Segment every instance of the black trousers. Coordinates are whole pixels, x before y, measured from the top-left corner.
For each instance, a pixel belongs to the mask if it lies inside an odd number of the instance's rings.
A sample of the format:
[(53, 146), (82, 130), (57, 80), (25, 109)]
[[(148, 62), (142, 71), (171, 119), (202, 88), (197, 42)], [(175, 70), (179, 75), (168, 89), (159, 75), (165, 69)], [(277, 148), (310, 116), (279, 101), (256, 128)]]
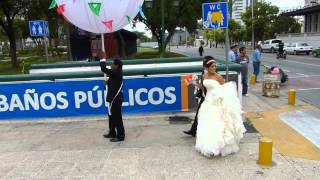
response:
[(114, 101), (111, 106), (111, 115), (109, 115), (109, 125), (110, 133), (114, 135), (116, 135), (117, 138), (124, 138), (125, 136), (125, 131), (123, 123), (121, 108), (122, 106), (122, 100), (119, 100), (117, 97)]
[(198, 122), (198, 116), (199, 110), (201, 106), (204, 101), (205, 98), (201, 98), (197, 108), (196, 115), (194, 121), (190, 130), (192, 134), (196, 135)]

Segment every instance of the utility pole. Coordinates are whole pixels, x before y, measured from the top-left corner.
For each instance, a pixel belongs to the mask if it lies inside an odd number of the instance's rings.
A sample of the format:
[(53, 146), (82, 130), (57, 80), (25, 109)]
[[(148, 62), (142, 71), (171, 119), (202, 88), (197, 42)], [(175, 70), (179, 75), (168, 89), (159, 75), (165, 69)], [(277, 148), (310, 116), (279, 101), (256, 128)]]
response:
[(254, 11), (253, 4), (253, 0), (251, 0), (251, 4), (252, 16), (252, 49), (254, 49)]

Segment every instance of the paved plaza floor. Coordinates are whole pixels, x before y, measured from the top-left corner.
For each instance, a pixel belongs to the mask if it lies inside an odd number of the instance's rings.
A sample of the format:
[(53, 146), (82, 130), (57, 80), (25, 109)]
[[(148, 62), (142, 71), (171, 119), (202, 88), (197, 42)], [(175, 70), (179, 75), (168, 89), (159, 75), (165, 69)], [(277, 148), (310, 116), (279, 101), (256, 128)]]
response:
[[(6, 180), (13, 179), (41, 179), (45, 180), (58, 179), (81, 179), (86, 180), (97, 179), (108, 180), (131, 179), (144, 180), (163, 179), (173, 180), (178, 179), (185, 180), (189, 179), (210, 180), (256, 180), (264, 179), (285, 180), (299, 179), (304, 180), (318, 180), (320, 175), (319, 149), (309, 141), (307, 135), (294, 129), (296, 123), (290, 119), (279, 120), (281, 113), (291, 113), (298, 112), (306, 107), (310, 108), (305, 103), (298, 101), (296, 106), (287, 106), (286, 92), (281, 92), (280, 98), (269, 98), (261, 96), (261, 83), (250, 87), (250, 95), (242, 99), (245, 115), (245, 123), (248, 130), (240, 144), (241, 152), (225, 157), (206, 158), (195, 151), (195, 138), (186, 135), (181, 132), (190, 128), (190, 121), (170, 121), (170, 117), (186, 117), (193, 120), (194, 112), (187, 113), (125, 116), (126, 141), (118, 143), (112, 143), (102, 136), (108, 129), (105, 117), (64, 119), (48, 119), (0, 122), (0, 179)], [(257, 164), (259, 147), (259, 136), (269, 136), (274, 140), (273, 157), (273, 167), (262, 167)], [(291, 122), (287, 125), (284, 120)], [(290, 114), (284, 115), (288, 118)]]
[[(183, 123), (170, 123), (167, 116), (151, 116), (142, 118), (126, 118), (125, 123), (127, 139), (120, 143), (112, 143), (102, 137), (107, 128), (106, 121), (100, 120), (38, 122), (6, 123), (0, 124), (0, 179), (120, 179), (205, 179), (305, 179), (318, 179), (320, 170), (320, 162), (287, 157), (282, 155), (274, 149), (273, 153), (274, 166), (267, 168), (260, 167), (256, 162), (258, 157), (258, 141), (259, 135), (255, 133), (247, 133), (241, 143), (241, 149), (239, 153), (225, 157), (206, 158), (194, 150), (195, 138), (184, 135), (182, 131), (188, 129), (191, 124)], [(192, 117), (193, 113), (188, 115)]]

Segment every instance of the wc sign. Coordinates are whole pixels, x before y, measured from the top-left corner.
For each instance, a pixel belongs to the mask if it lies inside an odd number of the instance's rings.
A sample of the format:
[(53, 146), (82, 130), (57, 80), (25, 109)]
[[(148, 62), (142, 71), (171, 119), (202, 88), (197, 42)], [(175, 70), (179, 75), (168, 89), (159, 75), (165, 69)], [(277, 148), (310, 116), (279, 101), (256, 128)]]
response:
[(43, 21), (39, 20), (40, 21), (29, 21), (29, 26), (30, 36), (36, 37), (43, 36), (48, 36), (49, 34), (49, 28), (48, 23), (47, 21)]
[(221, 2), (217, 3), (206, 3), (202, 4), (202, 10), (203, 28), (206, 29), (218, 29), (216, 28), (224, 29), (228, 28), (228, 3), (226, 2)]

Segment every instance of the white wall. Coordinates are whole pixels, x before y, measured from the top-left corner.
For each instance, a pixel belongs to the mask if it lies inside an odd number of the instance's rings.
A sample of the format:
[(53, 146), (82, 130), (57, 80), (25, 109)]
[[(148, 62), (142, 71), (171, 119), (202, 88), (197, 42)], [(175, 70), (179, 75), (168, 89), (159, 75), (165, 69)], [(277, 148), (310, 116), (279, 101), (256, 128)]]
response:
[(288, 43), (301, 42), (305, 42), (314, 47), (315, 48), (320, 47), (320, 33), (305, 33), (303, 34), (283, 34), (277, 35), (277, 39), (281, 39), (283, 42)]

